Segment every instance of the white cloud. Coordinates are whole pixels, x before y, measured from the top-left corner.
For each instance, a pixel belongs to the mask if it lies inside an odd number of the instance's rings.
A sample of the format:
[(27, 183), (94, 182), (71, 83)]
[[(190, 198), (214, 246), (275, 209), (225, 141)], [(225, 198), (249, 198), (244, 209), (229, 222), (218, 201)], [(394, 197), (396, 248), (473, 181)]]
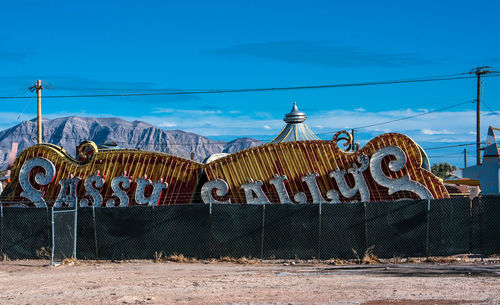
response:
[(272, 117), (272, 114), (268, 112), (255, 112), (255, 116), (266, 119), (268, 119)]
[(151, 112), (154, 113), (172, 113), (176, 110), (175, 109), (169, 108), (156, 108), (156, 109)]
[(238, 114), (241, 112), (237, 110), (232, 110), (228, 112), (231, 114)]
[(356, 108), (353, 110), (361, 112), (365, 112), (367, 110), (365, 108), (359, 107), (360, 108)]
[(164, 123), (160, 123), (156, 126), (161, 127), (174, 127), (179, 126), (175, 123), (171, 122), (162, 122)]
[(156, 108), (152, 113), (160, 114), (163, 113), (178, 113), (197, 114), (220, 114), (223, 112), (219, 110), (190, 110), (182, 109), (162, 108)]
[(425, 135), (442, 135), (447, 134), (445, 135), (453, 134), (455, 134), (454, 133), (445, 129), (439, 130), (434, 130), (425, 128), (421, 130), (421, 133)]
[[(367, 140), (385, 132), (396, 132), (406, 134), (419, 143), (424, 142), (450, 142), (475, 142), (475, 124), (476, 114), (474, 110), (466, 111), (448, 111), (429, 113), (425, 115), (384, 124), (379, 124), (423, 113), (414, 109), (406, 109), (380, 112), (332, 109), (308, 115), (306, 122), (313, 132), (318, 133), (323, 139), (330, 139), (336, 131), (356, 128), (356, 141)], [(98, 113), (80, 113), (76, 115), (94, 117), (118, 117), (129, 121), (138, 120), (157, 126), (165, 128), (175, 127), (182, 130), (199, 134), (207, 137), (224, 135), (239, 136), (250, 136), (260, 139), (268, 139), (274, 137), (285, 124), (281, 119), (281, 115), (273, 117), (268, 113), (230, 115), (227, 110), (222, 112), (217, 110), (192, 110), (168, 108), (159, 108), (154, 112), (148, 115), (136, 116), (132, 115), (120, 116)], [(24, 120), (36, 117), (36, 113), (26, 113), (18, 120), (19, 113), (9, 112), (0, 112), (0, 129), (12, 127)], [(482, 139), (486, 136), (487, 127), (498, 125), (498, 116), (487, 116), (482, 118)], [(75, 113), (54, 112), (43, 115), (47, 118), (52, 118), (75, 115)], [(360, 128), (373, 124), (378, 124), (375, 126)]]

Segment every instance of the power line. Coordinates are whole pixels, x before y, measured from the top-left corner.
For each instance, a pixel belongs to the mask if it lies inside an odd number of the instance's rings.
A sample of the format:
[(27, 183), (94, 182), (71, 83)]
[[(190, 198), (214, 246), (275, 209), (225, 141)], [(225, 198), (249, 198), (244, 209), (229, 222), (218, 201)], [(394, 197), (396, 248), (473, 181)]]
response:
[(476, 142), (472, 142), (470, 143), (462, 144), (452, 145), (440, 146), (436, 147), (424, 148), (424, 150), (431, 150), (440, 149), (451, 148), (458, 147), (469, 146), (476, 145)]
[[(363, 129), (376, 126), (383, 125), (391, 123), (405, 120), (414, 118), (441, 111), (456, 107), (465, 104), (469, 103), (473, 103), (476, 101), (474, 100), (469, 100), (463, 102), (445, 107), (430, 111), (410, 116), (400, 118), (387, 121), (358, 127), (352, 128), (347, 128), (356, 130)], [(316, 135), (322, 135), (334, 133), (337, 131), (329, 131), (331, 132), (319, 133)]]
[[(383, 122), (372, 124), (354, 128), (356, 130), (381, 125), (387, 124), (395, 122), (414, 118), (437, 112), (459, 106), (468, 103), (474, 103), (474, 100), (469, 100), (463, 102), (445, 107), (411, 116), (405, 117)], [(189, 146), (196, 145), (194, 146), (203, 145), (223, 145), (229, 143), (224, 141), (214, 141), (210, 143), (178, 143), (146, 144), (142, 144), (139, 142), (135, 143), (135, 145), (142, 146), (154, 146), (158, 147), (167, 146), (178, 146), (182, 145)], [(469, 143), (465, 144), (446, 146), (440, 147), (426, 148), (426, 150), (438, 149), (441, 148), (456, 147), (473, 145), (476, 143)], [(49, 138), (69, 139), (78, 140), (83, 140), (79, 138), (66, 137), (54, 135), (48, 135)], [(315, 135), (322, 135), (331, 134), (336, 132), (339, 130), (329, 131), (331, 132), (318, 133)], [(270, 140), (263, 140), (253, 139), (249, 142), (266, 142)], [(123, 142), (115, 141), (116, 143), (127, 144), (132, 144), (128, 142)]]
[[(144, 93), (103, 94), (75, 95), (53, 95), (44, 96), (44, 98), (87, 98), (110, 97), (123, 97), (146, 96), (180, 95), (207, 94), (237, 93), (248, 92), (255, 92), (278, 91), (293, 90), (316, 89), (334, 88), (345, 87), (370, 86), (377, 85), (400, 84), (406, 83), (429, 82), (476, 78), (473, 76), (465, 75), (464, 76), (436, 77), (384, 81), (379, 81), (359, 83), (336, 84), (324, 85), (302, 86), (283, 87), (263, 88), (231, 89), (227, 89), (217, 90), (218, 89), (208, 90), (180, 91), (170, 92)], [(0, 96), (0, 99), (9, 99), (32, 98), (30, 97)], [(500, 76), (500, 72), (499, 74), (491, 74), (487, 77), (495, 77)]]
[[(182, 91), (196, 91), (194, 92), (203, 91), (212, 91), (215, 89), (184, 89), (184, 90), (172, 88), (141, 88), (137, 89), (125, 88), (118, 88), (86, 87), (79, 87), (73, 86), (67, 87), (63, 86), (59, 86), (55, 87), (53, 86), (49, 89), (53, 90), (70, 91), (85, 91), (90, 92), (95, 91), (93, 92), (100, 91), (117, 91), (121, 92), (126, 91), (136, 91), (140, 92), (147, 91), (163, 92)], [(471, 74), (469, 73), (457, 73), (455, 74), (440, 75), (417, 78), (419, 79), (443, 78)], [(229, 89), (220, 89), (216, 91), (235, 90), (233, 89)], [(412, 80), (410, 79), (403, 79), (401, 80), (391, 80), (393, 81)]]
[(489, 105), (484, 102), (484, 101), (483, 99), (483, 103), (490, 111), (490, 112), (500, 118), (500, 115), (492, 109)]
[(395, 122), (409, 119), (429, 114), (452, 108), (468, 103), (473, 103), (476, 101), (472, 100), (471, 100), (445, 107), (415, 115), (401, 118), (379, 123), (367, 125), (355, 128), (353, 129), (361, 129), (387, 124)]
[[(456, 161), (453, 161), (457, 164), (461, 163), (461, 160), (462, 156), (453, 156), (441, 155), (439, 156), (428, 156), (429, 159), (445, 158), (448, 159), (456, 159)], [(470, 156), (474, 156), (476, 155), (472, 155)]]
[[(191, 146), (214, 145), (224, 145), (230, 143), (230, 141), (227, 142), (223, 141), (218, 141), (212, 140), (212, 142), (206, 143), (148, 143), (150, 144), (145, 143), (135, 142), (136, 143), (121, 141), (116, 141), (112, 139), (107, 140), (112, 141), (118, 144), (132, 144), (138, 146), (147, 146), (145, 147), (154, 146), (160, 147), (177, 146)], [(452, 145), (439, 146), (435, 147), (423, 148), (425, 151), (430, 150), (442, 149), (460, 147), (475, 145), (477, 142), (473, 142), (469, 143)], [(65, 137), (63, 136), (51, 135), (47, 138), (53, 138), (84, 141), (87, 140), (92, 140), (88, 138)], [(247, 142), (262, 142), (265, 144), (270, 139), (264, 140), (255, 139), (251, 139)], [(35, 140), (35, 135), (31, 137)], [(14, 135), (13, 133), (9, 135)]]
[(456, 162), (460, 162), (461, 159), (463, 154), (449, 154), (447, 155), (432, 155), (427, 157), (430, 158), (446, 158), (444, 157), (449, 158), (458, 158), (460, 159)]

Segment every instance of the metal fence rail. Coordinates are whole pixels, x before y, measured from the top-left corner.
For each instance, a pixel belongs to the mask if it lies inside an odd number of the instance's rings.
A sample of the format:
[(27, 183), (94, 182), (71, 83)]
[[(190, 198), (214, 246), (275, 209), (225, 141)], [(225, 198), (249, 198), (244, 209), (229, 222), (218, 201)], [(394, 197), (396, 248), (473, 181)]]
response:
[[(198, 258), (229, 256), (233, 257), (326, 259), (335, 258), (349, 259), (362, 256), (369, 247), (376, 256), (383, 258), (450, 255), (468, 253), (489, 255), (500, 252), (500, 197), (484, 197), (473, 201), (465, 198), (386, 202), (329, 204), (307, 204), (303, 205), (283, 204), (254, 205), (224, 204), (205, 205), (201, 204), (116, 208), (79, 208), (77, 223), (77, 258), (84, 259), (150, 259), (160, 252), (166, 255), (175, 253)], [(0, 217), (0, 253), (10, 258), (40, 258), (41, 249), (51, 249), (50, 209), (3, 207)]]

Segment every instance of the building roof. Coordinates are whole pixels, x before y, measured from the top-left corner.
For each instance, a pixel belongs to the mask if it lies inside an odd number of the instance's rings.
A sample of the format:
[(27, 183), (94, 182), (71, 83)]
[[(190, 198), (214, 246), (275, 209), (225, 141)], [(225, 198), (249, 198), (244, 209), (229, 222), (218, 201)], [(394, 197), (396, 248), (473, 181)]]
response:
[(294, 103), (292, 109), (289, 113), (286, 114), (284, 120), (287, 124), (281, 131), (270, 143), (275, 143), (295, 141), (314, 140), (320, 140), (309, 128), (305, 123), (306, 117), (305, 113), (299, 111), (297, 106), (295, 102)]

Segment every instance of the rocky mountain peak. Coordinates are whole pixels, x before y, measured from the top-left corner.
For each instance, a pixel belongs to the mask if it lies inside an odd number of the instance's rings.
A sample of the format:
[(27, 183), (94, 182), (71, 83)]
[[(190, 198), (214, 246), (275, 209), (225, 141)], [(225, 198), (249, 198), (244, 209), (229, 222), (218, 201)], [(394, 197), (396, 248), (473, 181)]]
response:
[[(212, 154), (224, 152), (229, 153), (256, 146), (262, 145), (263, 142), (250, 138), (239, 138), (230, 142), (216, 141), (200, 135), (179, 130), (164, 130), (142, 121), (128, 121), (118, 118), (99, 118), (72, 116), (60, 118), (43, 120), (43, 142), (51, 143), (62, 147), (73, 156), (77, 146), (81, 141), (90, 140), (100, 144), (108, 140), (116, 142), (118, 146), (137, 149), (163, 152), (190, 159), (193, 151), (195, 161), (201, 162)], [(19, 152), (30, 146), (36, 144), (37, 124), (35, 119), (23, 122), (0, 132), (0, 168), (6, 168), (7, 157), (13, 142), (19, 142)]]

